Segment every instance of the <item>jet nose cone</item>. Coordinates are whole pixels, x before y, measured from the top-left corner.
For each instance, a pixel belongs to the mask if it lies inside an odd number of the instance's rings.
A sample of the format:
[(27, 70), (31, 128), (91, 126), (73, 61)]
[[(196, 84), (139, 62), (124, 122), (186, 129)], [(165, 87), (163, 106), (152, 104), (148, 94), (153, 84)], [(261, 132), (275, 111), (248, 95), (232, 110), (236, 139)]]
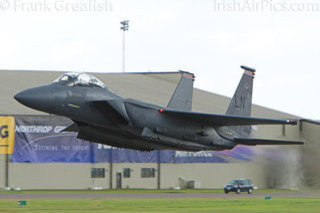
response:
[(14, 95), (14, 98), (20, 103), (24, 104), (24, 102), (27, 102), (29, 98), (27, 97), (29, 96), (27, 92), (25, 91), (27, 90), (23, 91), (22, 91)]
[(47, 111), (47, 110), (51, 103), (51, 91), (49, 86), (40, 86), (42, 87), (38, 87), (25, 90), (18, 93), (14, 95), (15, 99), (22, 104), (31, 108), (43, 111)]

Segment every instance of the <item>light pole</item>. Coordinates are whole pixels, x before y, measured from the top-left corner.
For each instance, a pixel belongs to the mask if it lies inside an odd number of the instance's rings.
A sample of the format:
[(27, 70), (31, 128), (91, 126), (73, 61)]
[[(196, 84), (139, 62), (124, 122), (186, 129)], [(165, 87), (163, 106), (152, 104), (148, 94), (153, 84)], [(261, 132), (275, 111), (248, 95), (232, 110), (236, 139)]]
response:
[(121, 25), (120, 30), (124, 31), (123, 32), (123, 74), (125, 71), (125, 31), (128, 31), (129, 27), (129, 20), (125, 20), (120, 22)]

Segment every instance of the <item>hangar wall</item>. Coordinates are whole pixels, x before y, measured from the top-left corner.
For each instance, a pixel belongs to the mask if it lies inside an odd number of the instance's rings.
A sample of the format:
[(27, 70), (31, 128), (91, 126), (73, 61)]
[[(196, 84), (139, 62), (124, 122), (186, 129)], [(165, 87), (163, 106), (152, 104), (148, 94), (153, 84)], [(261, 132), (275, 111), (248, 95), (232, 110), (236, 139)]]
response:
[[(113, 163), (112, 165), (109, 163), (15, 163), (11, 162), (9, 165), (9, 187), (13, 188), (30, 189), (91, 189), (96, 187), (106, 189), (110, 189), (110, 173), (112, 173), (112, 188), (117, 188), (117, 174), (121, 174), (122, 178), (121, 185), (122, 188), (141, 188), (154, 189), (158, 188), (158, 178), (159, 172), (157, 163)], [(245, 161), (226, 163), (160, 163), (160, 189), (183, 187), (186, 182), (191, 181), (195, 181), (195, 187), (204, 188), (220, 188), (232, 179), (241, 178), (250, 178), (260, 188), (270, 187), (269, 183), (274, 182), (275, 177), (270, 176), (264, 164), (267, 160), (265, 155), (274, 151), (268, 147), (255, 147), (256, 157), (255, 161)], [(297, 140), (300, 139), (300, 132), (298, 126), (289, 126), (285, 127), (279, 126), (261, 126), (254, 128), (254, 133), (256, 137), (263, 137), (272, 133), (272, 138), (281, 139), (293, 138)], [(105, 168), (105, 178), (91, 178), (91, 168)], [(155, 173), (154, 177), (146, 178), (141, 177), (141, 168), (151, 168), (155, 169)], [(130, 178), (124, 178), (124, 172), (125, 167), (131, 170)], [(309, 133), (310, 129), (305, 126), (305, 134), (312, 138), (318, 137)], [(297, 149), (291, 147), (287, 147), (287, 149)], [(5, 165), (5, 159), (3, 159), (3, 165)]]
[(299, 127), (301, 131), (301, 136), (312, 143), (313, 146), (317, 146), (320, 143), (316, 143), (320, 140), (319, 134), (320, 128), (320, 122), (307, 120), (301, 120), (300, 123)]
[(4, 155), (0, 155), (0, 188), (5, 188), (6, 186), (6, 156)]
[(233, 179), (251, 179), (255, 185), (260, 188), (264, 188), (266, 187), (263, 168), (258, 164), (250, 162), (244, 163), (220, 163), (214, 164), (214, 163), (191, 165), (193, 164), (183, 164), (179, 165), (171, 164), (162, 164), (162, 170), (161, 177), (162, 183), (161, 188), (167, 188), (176, 187), (181, 185), (181, 181), (195, 181), (195, 185), (200, 188), (222, 188), (225, 184), (229, 182)]
[[(106, 163), (91, 164), (77, 163), (10, 163), (9, 182), (9, 188), (20, 188), (24, 190), (31, 189), (36, 189), (40, 190), (47, 189), (91, 189), (95, 188), (110, 189), (110, 164)], [(246, 178), (250, 178), (258, 188), (265, 188), (266, 184), (264, 170), (259, 164), (251, 163), (201, 163), (199, 164), (161, 164), (160, 188), (163, 189), (182, 187), (189, 181), (195, 181), (195, 188), (222, 188), (222, 186), (233, 179)], [(113, 165), (112, 188), (117, 188), (117, 173), (122, 173), (122, 188), (133, 188), (158, 189), (158, 175), (157, 164), (153, 163), (118, 163)], [(106, 168), (106, 173), (105, 178), (91, 178), (90, 175), (91, 168)], [(141, 178), (141, 168), (156, 168), (155, 176), (151, 178)], [(131, 168), (131, 174), (130, 178), (123, 178), (123, 168)]]
[(95, 178), (91, 178), (90, 175), (91, 168), (97, 167), (100, 168), (105, 168), (109, 169), (109, 164), (94, 164), (96, 165), (81, 163), (10, 163), (9, 176), (9, 185), (11, 188), (32, 189), (89, 189), (97, 186), (105, 188), (109, 187), (108, 174), (105, 179)]
[(313, 188), (320, 188), (320, 163), (319, 165), (320, 159), (320, 122), (318, 122), (307, 120), (302, 120), (300, 127), (302, 136), (306, 141), (306, 142), (302, 149), (301, 155), (301, 162), (300, 166), (302, 173), (302, 177), (303, 177), (301, 181), (305, 186)]
[[(122, 188), (158, 188), (158, 163), (114, 163), (110, 166), (110, 163), (11, 163), (9, 165), (9, 187), (25, 189), (85, 189), (97, 187), (110, 188), (110, 175), (112, 166), (112, 187), (117, 187), (117, 173), (122, 174)], [(268, 187), (270, 182), (274, 183), (277, 176), (270, 176), (273, 170), (266, 169), (265, 163), (268, 153), (272, 153), (274, 149), (267, 147), (256, 147), (257, 159), (253, 162), (248, 162), (185, 164), (161, 163), (160, 168), (160, 185), (162, 189), (180, 186), (183, 181), (195, 181), (196, 186), (203, 188), (220, 188), (232, 178), (251, 178), (259, 188)], [(95, 74), (114, 91), (125, 97), (130, 97), (161, 105), (166, 105), (181, 75), (178, 71), (174, 73), (130, 73), (126, 74), (112, 73)], [(0, 114), (9, 115), (35, 115), (44, 114), (25, 107), (15, 102), (12, 98), (15, 93), (23, 89), (50, 82), (63, 73), (53, 72), (29, 71), (25, 72), (15, 71), (0, 71), (0, 75), (3, 81), (0, 85)], [(253, 133), (255, 137), (291, 140), (298, 140), (305, 139), (315, 142), (312, 144), (320, 144), (320, 125), (303, 123), (302, 130), (297, 126), (253, 126)], [(229, 98), (195, 88), (194, 92), (193, 111), (216, 113), (224, 113), (229, 102)], [(296, 116), (259, 106), (253, 105), (252, 116), (279, 118), (297, 118)], [(4, 155), (0, 155), (0, 188), (5, 188), (5, 169), (6, 161)], [(105, 168), (105, 178), (91, 178), (91, 168)], [(141, 168), (155, 168), (155, 176), (150, 178), (141, 178)], [(123, 168), (128, 168), (132, 170), (130, 178), (123, 178)], [(287, 150), (303, 152), (304, 148), (300, 147), (291, 148), (287, 146)], [(293, 164), (283, 164), (281, 168), (290, 166)], [(316, 173), (314, 180), (314, 184), (318, 183)], [(302, 159), (292, 159), (297, 162)], [(313, 169), (315, 164), (310, 164)], [(237, 81), (234, 85), (236, 88)]]

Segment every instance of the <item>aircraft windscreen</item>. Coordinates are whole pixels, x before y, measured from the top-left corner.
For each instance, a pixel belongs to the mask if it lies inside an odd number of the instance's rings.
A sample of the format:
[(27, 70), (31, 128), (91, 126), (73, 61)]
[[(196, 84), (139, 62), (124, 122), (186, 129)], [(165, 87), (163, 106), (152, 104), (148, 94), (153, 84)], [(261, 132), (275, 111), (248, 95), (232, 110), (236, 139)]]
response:
[(85, 73), (66, 73), (54, 81), (55, 82), (65, 85), (72, 86), (80, 85), (81, 86), (95, 86), (104, 88), (106, 87), (105, 84), (95, 77), (89, 74)]
[(237, 185), (243, 185), (244, 183), (244, 181), (242, 180), (233, 180), (233, 182), (232, 180), (230, 184)]

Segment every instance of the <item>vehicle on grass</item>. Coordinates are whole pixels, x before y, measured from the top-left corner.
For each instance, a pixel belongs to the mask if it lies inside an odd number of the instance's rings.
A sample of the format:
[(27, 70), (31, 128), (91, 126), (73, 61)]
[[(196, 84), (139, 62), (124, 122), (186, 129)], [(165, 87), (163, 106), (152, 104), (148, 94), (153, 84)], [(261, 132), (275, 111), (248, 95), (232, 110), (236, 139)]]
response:
[(228, 185), (227, 183), (224, 187), (224, 191), (226, 194), (230, 192), (237, 192), (235, 193), (240, 194), (242, 192), (247, 192), (248, 194), (252, 194), (254, 187), (251, 180), (249, 179), (234, 179), (236, 180), (232, 180)]

